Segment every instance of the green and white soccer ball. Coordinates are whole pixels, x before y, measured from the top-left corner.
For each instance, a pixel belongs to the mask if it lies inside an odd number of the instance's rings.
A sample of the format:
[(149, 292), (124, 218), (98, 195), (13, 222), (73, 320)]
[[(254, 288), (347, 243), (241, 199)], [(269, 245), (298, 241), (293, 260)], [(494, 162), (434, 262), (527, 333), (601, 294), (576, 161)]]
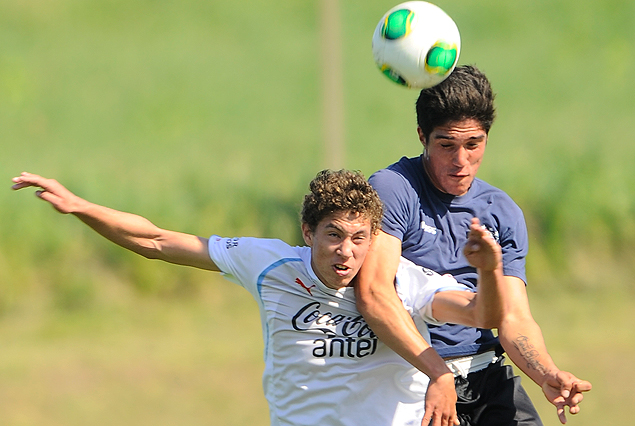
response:
[(372, 47), (374, 59), (381, 72), (391, 80), (403, 86), (420, 89), (432, 87), (448, 77), (457, 64), (460, 51), (460, 34), (455, 22), (438, 6), (422, 1), (409, 1), (393, 7), (382, 17), (375, 30), (372, 41)]

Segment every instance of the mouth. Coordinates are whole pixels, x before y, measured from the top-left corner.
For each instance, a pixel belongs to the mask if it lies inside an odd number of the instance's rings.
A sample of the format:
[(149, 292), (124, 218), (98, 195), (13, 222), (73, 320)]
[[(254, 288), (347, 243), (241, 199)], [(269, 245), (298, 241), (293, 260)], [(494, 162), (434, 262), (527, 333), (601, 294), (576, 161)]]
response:
[(450, 176), (457, 179), (461, 179), (469, 177), (469, 174), (465, 173), (451, 173)]
[(338, 275), (344, 275), (349, 272), (351, 268), (341, 264), (337, 264), (333, 265), (333, 268)]

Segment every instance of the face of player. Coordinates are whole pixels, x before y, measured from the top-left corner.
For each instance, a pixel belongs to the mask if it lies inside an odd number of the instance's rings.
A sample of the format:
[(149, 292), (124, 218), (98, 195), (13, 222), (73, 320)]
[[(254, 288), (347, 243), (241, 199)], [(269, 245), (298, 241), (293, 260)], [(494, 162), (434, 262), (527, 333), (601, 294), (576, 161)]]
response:
[(348, 286), (358, 272), (365, 258), (371, 243), (371, 228), (370, 219), (348, 212), (336, 212), (321, 221), (313, 233), (307, 224), (302, 225), (303, 236), (307, 245), (311, 247), (311, 265), (318, 278), (327, 286), (334, 289)]
[(424, 167), (430, 179), (438, 190), (456, 196), (464, 195), (469, 189), (475, 177), (483, 157), (487, 141), (487, 134), (478, 121), (470, 119), (457, 122), (453, 122), (442, 126), (434, 127), (427, 141), (420, 128), (418, 128), (419, 138), (424, 146)]

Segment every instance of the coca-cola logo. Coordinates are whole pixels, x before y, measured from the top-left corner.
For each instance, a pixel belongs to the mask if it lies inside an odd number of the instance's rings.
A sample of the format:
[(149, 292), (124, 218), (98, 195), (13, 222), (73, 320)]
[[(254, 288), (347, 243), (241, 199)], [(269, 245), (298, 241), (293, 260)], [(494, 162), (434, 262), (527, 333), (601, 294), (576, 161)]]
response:
[(323, 310), (321, 302), (310, 302), (301, 308), (292, 318), (292, 327), (298, 331), (318, 331), (324, 334), (326, 338), (318, 338), (314, 340), (313, 355), (317, 357), (330, 357), (334, 356), (359, 358), (376, 353), (378, 339), (360, 315), (356, 317), (332, 312), (329, 308)]

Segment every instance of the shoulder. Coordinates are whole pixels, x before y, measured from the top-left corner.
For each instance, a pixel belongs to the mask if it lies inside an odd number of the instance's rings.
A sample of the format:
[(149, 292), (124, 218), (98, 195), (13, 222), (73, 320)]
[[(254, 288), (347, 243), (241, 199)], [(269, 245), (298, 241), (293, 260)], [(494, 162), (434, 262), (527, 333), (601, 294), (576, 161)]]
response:
[(373, 181), (394, 180), (399, 180), (406, 181), (422, 172), (418, 170), (421, 168), (421, 162), (419, 157), (402, 157), (398, 162), (394, 163), (389, 166), (374, 173), (369, 179), (372, 183)]
[(421, 178), (422, 180), (423, 170), (419, 157), (410, 158), (404, 157), (398, 162), (376, 172), (370, 176), (369, 181), (372, 186), (379, 194), (382, 200), (389, 199), (396, 196), (402, 196), (406, 194), (417, 194), (418, 188), (422, 185)]
[(216, 235), (212, 235), (209, 240), (210, 245), (215, 245), (223, 247), (226, 249), (239, 248), (248, 248), (248, 247), (266, 250), (279, 250), (283, 251), (293, 249), (291, 246), (279, 239), (271, 239), (251, 237), (223, 237)]
[(486, 182), (476, 177), (472, 186), (473, 190), (473, 199), (492, 205), (490, 208), (509, 212), (510, 210), (515, 213), (522, 215), (522, 210), (514, 200), (505, 191)]
[(302, 247), (293, 247), (281, 240), (277, 239), (269, 239), (249, 237), (236, 237), (232, 238), (213, 236), (209, 240), (209, 250), (210, 256), (219, 266), (226, 263), (232, 259), (232, 264), (237, 262), (246, 266), (251, 264), (256, 265), (268, 264), (284, 258), (300, 258), (302, 253)]
[(225, 277), (244, 286), (253, 286), (262, 274), (276, 269), (284, 265), (304, 265), (309, 247), (293, 247), (280, 240), (248, 237), (230, 238), (225, 238), (213, 235), (209, 240), (209, 256), (216, 264)]
[[(481, 180), (474, 180), (477, 185), (477, 195), (474, 196), (474, 204), (477, 215), (481, 220), (482, 224), (492, 233), (497, 241), (503, 248), (504, 260), (516, 256), (524, 258), (526, 254), (528, 244), (527, 229), (524, 214), (518, 204), (504, 191), (496, 187)], [(507, 252), (512, 254), (506, 257)], [(509, 262), (505, 262), (507, 268)]]

